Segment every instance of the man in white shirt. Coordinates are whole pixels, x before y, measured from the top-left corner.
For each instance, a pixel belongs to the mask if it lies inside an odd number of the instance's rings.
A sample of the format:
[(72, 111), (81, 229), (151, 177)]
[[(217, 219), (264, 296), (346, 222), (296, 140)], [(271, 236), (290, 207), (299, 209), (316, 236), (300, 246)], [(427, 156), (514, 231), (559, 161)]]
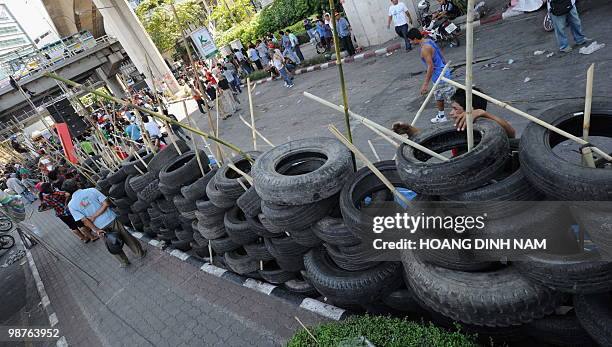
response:
[(411, 50), (412, 47), (408, 38), (407, 33), (413, 23), (412, 19), (408, 10), (404, 2), (400, 2), (397, 0), (391, 0), (392, 5), (390, 6), (388, 14), (388, 23), (387, 28), (389, 29), (392, 21), (393, 21), (396, 33), (405, 40), (406, 50)]
[(288, 30), (286, 31), (290, 41), (293, 46), (295, 52), (300, 60), (302, 61), (304, 60), (304, 56), (301, 51), (300, 47), (299, 40), (296, 35), (291, 32), (292, 31)]
[(161, 132), (160, 127), (154, 120), (150, 118), (146, 115), (142, 115), (142, 122), (143, 120), (145, 130), (146, 130), (151, 138), (155, 137), (159, 138), (161, 142), (166, 143), (163, 140)]
[(18, 176), (14, 173), (9, 176), (6, 182), (7, 188), (11, 190), (15, 193), (22, 196), (23, 197), (30, 203), (31, 203), (36, 200), (36, 197), (23, 186), (21, 182), (17, 177)]

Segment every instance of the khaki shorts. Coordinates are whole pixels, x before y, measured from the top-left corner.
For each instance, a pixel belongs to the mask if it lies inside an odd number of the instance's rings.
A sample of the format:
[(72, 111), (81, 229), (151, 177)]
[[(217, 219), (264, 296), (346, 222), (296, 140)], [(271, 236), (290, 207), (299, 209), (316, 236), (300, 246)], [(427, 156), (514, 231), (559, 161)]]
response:
[(434, 91), (434, 97), (436, 101), (444, 101), (450, 104), (452, 96), (456, 93), (456, 88), (445, 82), (440, 82)]

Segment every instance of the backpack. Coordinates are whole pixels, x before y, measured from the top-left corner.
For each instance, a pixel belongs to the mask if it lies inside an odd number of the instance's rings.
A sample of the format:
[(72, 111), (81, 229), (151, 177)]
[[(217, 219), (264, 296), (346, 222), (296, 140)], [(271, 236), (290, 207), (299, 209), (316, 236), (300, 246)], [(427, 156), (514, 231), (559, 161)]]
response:
[(550, 0), (550, 5), (551, 13), (556, 16), (561, 16), (565, 15), (570, 12), (573, 7), (572, 0)]

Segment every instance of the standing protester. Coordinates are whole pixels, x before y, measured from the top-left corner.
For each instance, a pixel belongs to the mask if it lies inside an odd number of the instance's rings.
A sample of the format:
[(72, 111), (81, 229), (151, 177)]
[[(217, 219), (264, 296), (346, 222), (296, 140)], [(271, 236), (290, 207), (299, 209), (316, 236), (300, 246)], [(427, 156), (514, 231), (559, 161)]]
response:
[(294, 87), (293, 79), (289, 74), (289, 73), (286, 67), (286, 63), (284, 58), (280, 51), (275, 51), (273, 58), (273, 62), (274, 66), (277, 70), (285, 82), (285, 87), (290, 88)]
[(404, 2), (398, 2), (398, 0), (391, 0), (392, 5), (390, 7), (388, 13), (388, 21), (387, 28), (389, 29), (392, 21), (393, 21), (396, 33), (405, 40), (406, 50), (411, 50), (412, 48), (411, 43), (407, 35), (409, 28), (409, 23), (412, 27), (413, 22), (407, 7)]
[(265, 42), (266, 41), (257, 40), (256, 44), (256, 48), (257, 50), (263, 66), (264, 66), (268, 65), (270, 60), (269, 55), (269, 50)]
[(147, 132), (151, 138), (156, 137), (162, 142), (165, 144), (165, 141), (162, 140), (162, 136), (161, 132), (160, 127), (156, 122), (154, 119), (149, 118), (149, 116), (144, 114), (142, 116), (142, 120), (144, 124), (144, 127)]
[(234, 49), (234, 53), (241, 67), (246, 75), (252, 74), (253, 70), (249, 63), (248, 63), (247, 59), (241, 51), (237, 49)]
[(302, 61), (304, 60), (304, 56), (301, 51), (299, 43), (299, 40), (295, 34), (294, 34), (289, 30), (287, 30), (287, 34), (290, 40), (294, 50), (296, 53), (299, 59)]
[(567, 53), (573, 50), (569, 44), (566, 32), (566, 27), (568, 24), (576, 45), (580, 46), (592, 41), (584, 35), (582, 31), (581, 21), (575, 4), (575, 0), (547, 0), (547, 6), (550, 13), (554, 28), (556, 38), (561, 52)]
[(218, 81), (218, 94), (221, 98), (219, 101), (219, 105), (221, 113), (223, 114), (222, 119), (226, 119), (234, 114), (237, 110), (234, 97), (230, 87), (229, 83), (226, 78), (223, 78)]
[(248, 51), (248, 55), (251, 61), (256, 65), (257, 69), (258, 70), (264, 69), (261, 62), (260, 57), (257, 50), (255, 49), (255, 45), (251, 44), (249, 47)]
[(352, 42), (352, 37), (350, 29), (351, 29), (347, 19), (341, 16), (337, 11), (335, 15), (336, 17), (336, 25), (340, 42), (342, 47), (346, 50), (349, 56), (353, 56), (355, 53), (355, 49)]
[(304, 28), (310, 39), (310, 41), (311, 45), (315, 43), (315, 30), (313, 27), (313, 25), (309, 18), (305, 18), (303, 22)]
[(242, 93), (241, 89), (240, 84), (237, 79), (234, 71), (230, 70), (225, 66), (218, 65), (220, 66), (223, 75), (228, 82), (230, 87), (234, 93)]
[(199, 110), (202, 114), (206, 114), (205, 106), (206, 108), (207, 106), (203, 99), (202, 93), (192, 84), (188, 84), (192, 97), (196, 102)]
[(326, 50), (329, 50), (331, 37), (330, 33), (327, 29), (325, 24), (324, 24), (323, 20), (319, 19), (318, 19), (316, 23), (316, 30), (321, 40), (321, 42), (324, 46)]
[[(95, 188), (79, 189), (75, 187), (77, 190), (72, 193), (72, 197), (68, 205), (70, 212), (76, 221), (81, 221), (88, 227), (99, 235), (105, 235), (112, 232), (117, 233), (122, 240), (130, 249), (133, 253), (142, 258), (146, 255), (146, 250), (143, 249), (139, 241), (129, 233), (118, 219), (116, 214), (110, 208), (110, 200)], [(114, 256), (120, 261), (122, 267), (126, 267), (130, 265), (129, 259), (123, 250)]]
[(282, 31), (278, 33), (281, 35), (281, 43), (283, 51), (283, 55), (290, 58), (295, 64), (300, 64), (301, 62), (299, 58), (294, 50), (293, 44), (290, 39), (288, 35), (284, 32)]
[[(424, 82), (420, 90), (421, 95), (426, 95), (429, 91), (429, 83), (433, 81), (434, 83), (439, 79), (446, 62), (442, 54), (440, 49), (435, 42), (428, 38), (424, 38), (421, 32), (417, 28), (413, 28), (408, 31), (407, 35), (411, 43), (420, 45), (420, 51), (421, 59), (427, 70)], [(455, 88), (447, 83), (441, 81), (435, 89), (434, 94), (438, 110), (437, 116), (431, 119), (431, 123), (439, 123), (448, 121), (445, 115), (445, 101), (450, 103), (450, 101), (455, 92)], [(451, 79), (452, 77), (450, 70), (447, 70), (444, 77)]]
[(23, 186), (21, 182), (17, 177), (17, 173), (11, 173), (9, 177), (6, 182), (7, 188), (14, 192), (16, 194), (20, 195), (30, 203), (33, 203), (37, 199), (27, 188)]
[(75, 221), (70, 212), (67, 205), (70, 200), (70, 194), (60, 190), (55, 190), (50, 183), (42, 183), (40, 186), (40, 196), (41, 204), (38, 211), (42, 211), (48, 208), (53, 208), (57, 217), (82, 241), (85, 243), (98, 240), (100, 238), (94, 235), (91, 230), (84, 225), (82, 221)]
[(129, 125), (125, 128), (125, 134), (133, 141), (138, 142), (141, 138), (141, 132), (140, 127), (136, 124), (135, 120), (132, 120)]
[[(184, 140), (186, 141), (190, 141), (191, 139), (184, 131), (182, 127), (176, 124), (172, 123), (170, 123), (171, 129), (174, 133), (175, 134), (180, 137)], [(169, 114), (168, 110), (164, 109), (163, 111), (162, 109), (162, 114), (173, 120), (178, 122), (178, 121), (177, 117), (173, 114)]]

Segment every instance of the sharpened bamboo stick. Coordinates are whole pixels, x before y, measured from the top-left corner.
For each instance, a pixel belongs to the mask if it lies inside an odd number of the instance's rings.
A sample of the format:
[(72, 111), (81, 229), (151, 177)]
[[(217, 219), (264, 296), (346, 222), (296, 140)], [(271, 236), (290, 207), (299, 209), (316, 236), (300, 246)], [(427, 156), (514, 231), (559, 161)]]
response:
[[(417, 112), (411, 124), (413, 127), (416, 123), (420, 117), (425, 108), (429, 102), (435, 91), (441, 80), (439, 77), (435, 82), (433, 86), (427, 95), (421, 106)], [(448, 62), (444, 67), (440, 75), (440, 76), (444, 76), (446, 72), (450, 65), (451, 61), (448, 61)]]
[(239, 116), (240, 120), (248, 127), (254, 131), (262, 140), (272, 147), (275, 147), (275, 145), (265, 137), (255, 128), (250, 124), (241, 116)]
[(585, 98), (585, 107), (583, 125), (583, 139), (588, 142), (590, 126), (590, 121), (592, 105), (593, 92), (594, 72), (594, 64), (591, 64), (587, 71), (586, 93)]
[[(449, 159), (409, 139), (397, 134), (390, 130), (364, 117), (359, 115), (354, 112), (349, 110), (349, 115), (359, 122), (363, 124), (368, 124), (393, 138), (406, 144), (431, 156), (444, 161), (448, 161)], [(307, 92), (303, 92), (305, 96), (322, 104), (338, 111), (342, 113), (342, 107), (341, 107), (319, 97)]]
[(257, 151), (257, 140), (254, 113), (253, 100), (252, 95), (250, 78), (248, 76), (247, 79), (247, 88), (249, 101), (249, 105), (251, 121), (252, 136), (253, 146), (254, 150)]
[(367, 167), (371, 170), (396, 197), (406, 204), (406, 206), (410, 206), (410, 202), (404, 195), (400, 193), (392, 183), (370, 162), (365, 155), (361, 152), (343, 136), (337, 128), (333, 125), (329, 125), (328, 130), (339, 140), (361, 160), (365, 163)]
[(475, 0), (467, 0), (467, 12), (466, 35), (466, 73), (465, 77), (466, 93), (466, 124), (467, 142), (468, 152), (472, 150), (474, 146), (473, 125), (473, 106), (472, 102), (473, 96), (472, 92), (473, 80), (473, 51), (474, 39), (473, 41), (474, 33), (474, 8)]
[(381, 161), (381, 160), (371, 140), (368, 140), (368, 143), (374, 155), (378, 162)]

